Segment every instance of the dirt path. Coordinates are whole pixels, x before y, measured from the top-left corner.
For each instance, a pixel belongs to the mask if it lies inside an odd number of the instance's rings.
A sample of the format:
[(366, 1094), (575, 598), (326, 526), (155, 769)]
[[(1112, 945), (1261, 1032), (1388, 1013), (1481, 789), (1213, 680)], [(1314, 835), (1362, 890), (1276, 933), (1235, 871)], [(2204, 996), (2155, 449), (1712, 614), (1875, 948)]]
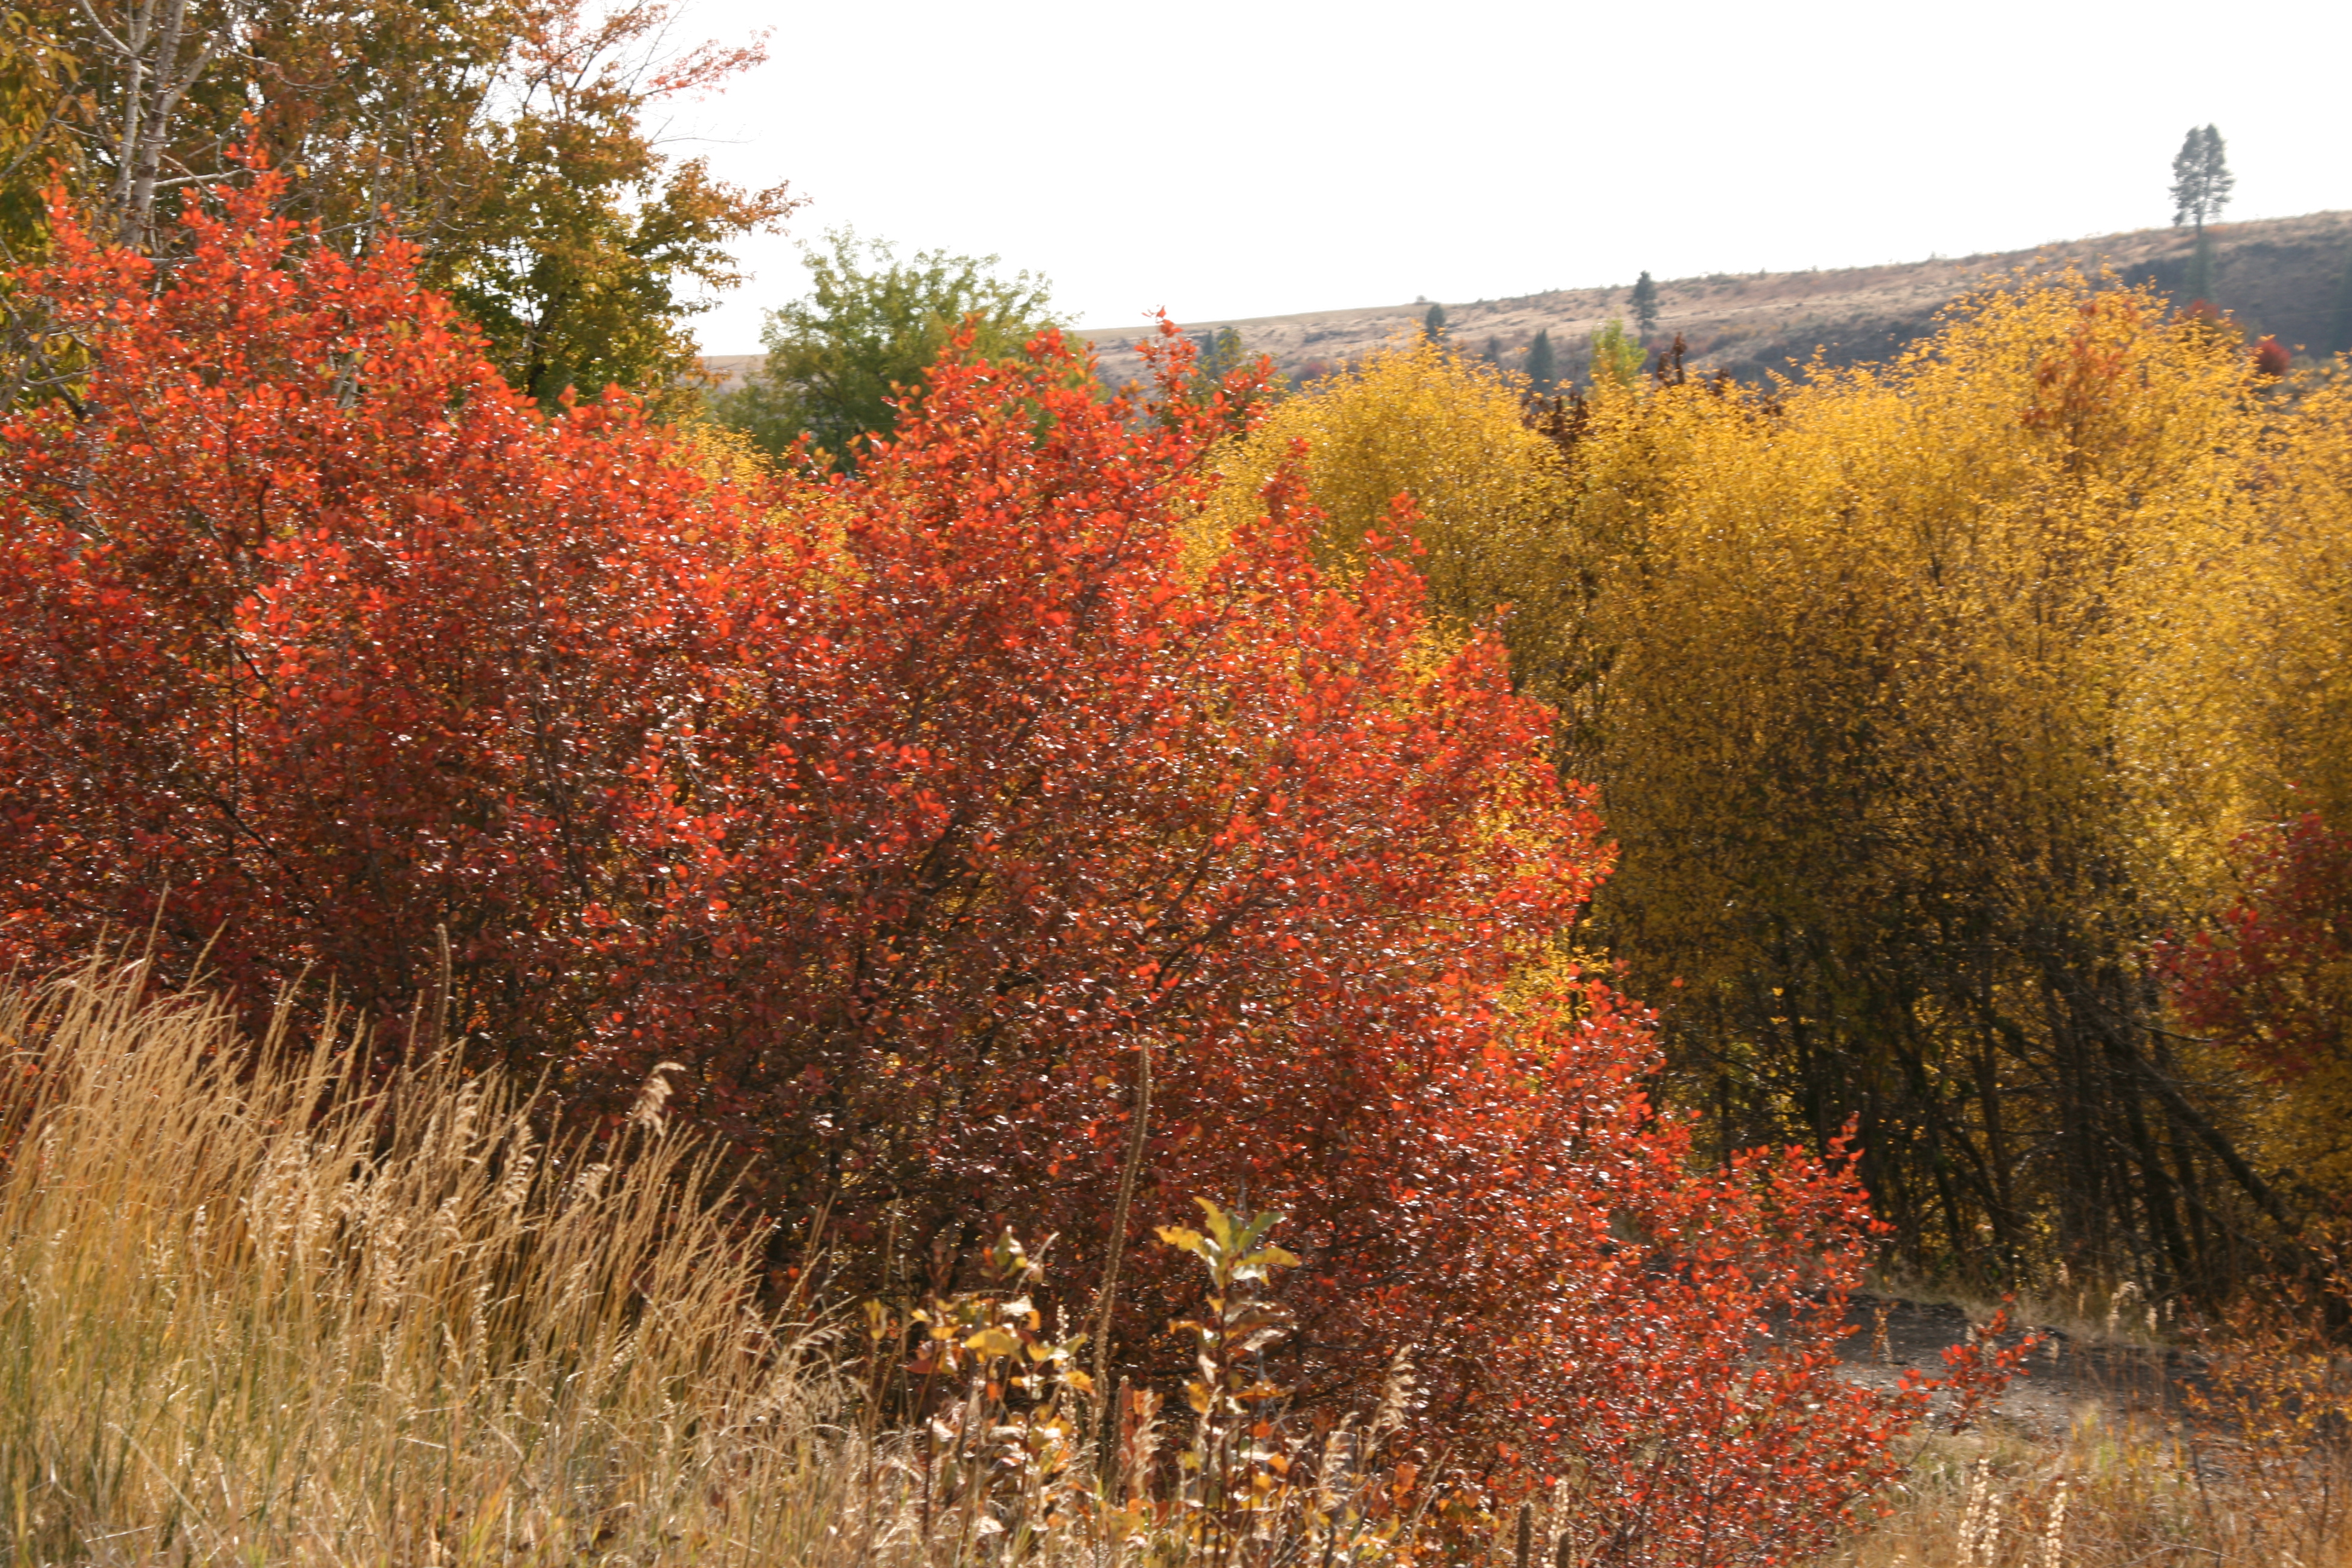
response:
[[(2035, 1330), (2046, 1339), (2028, 1360), (2026, 1373), (2012, 1383), (1997, 1406), (2000, 1418), (2036, 1437), (2061, 1437), (2085, 1406), (2148, 1406), (2161, 1402), (2177, 1406), (2179, 1391), (2195, 1366), (2188, 1354), (2120, 1342), (2105, 1342), (2045, 1327)], [(1907, 1369), (1935, 1376), (1944, 1372), (1943, 1351), (1969, 1341), (1970, 1320), (1959, 1307), (1884, 1297), (1858, 1296), (1850, 1317), (1853, 1329), (1840, 1349), (1849, 1377), (1866, 1386), (1891, 1386)]]

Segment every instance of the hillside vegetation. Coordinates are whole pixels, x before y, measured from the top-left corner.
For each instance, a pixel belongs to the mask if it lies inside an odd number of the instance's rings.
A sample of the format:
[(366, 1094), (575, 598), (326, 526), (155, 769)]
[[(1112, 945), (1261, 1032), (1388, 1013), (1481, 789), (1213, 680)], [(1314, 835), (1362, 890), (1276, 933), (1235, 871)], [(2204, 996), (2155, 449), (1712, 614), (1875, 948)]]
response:
[[(1647, 338), (1654, 349), (1683, 338), (1693, 374), (1723, 371), (1747, 383), (1793, 372), (1817, 355), (1832, 368), (1886, 359), (1932, 331), (1938, 310), (1995, 279), (2111, 267), (2120, 281), (2176, 294), (2187, 278), (2195, 242), (2186, 229), (2162, 228), (2055, 243), (2030, 249), (1874, 267), (1786, 273), (1721, 274), (1659, 281), (1658, 321)], [(2352, 317), (2343, 286), (2352, 258), (2352, 213), (2328, 212), (2291, 218), (2212, 225), (2214, 302), (2248, 328), (2319, 358), (2352, 346)], [(1548, 330), (1564, 375), (1582, 376), (1589, 336), (1612, 319), (1633, 320), (1625, 286), (1556, 290), (1496, 300), (1444, 303), (1451, 339), (1465, 353), (1485, 355), (1491, 342), (1503, 365), (1517, 370), (1536, 332)], [(1186, 331), (1237, 331), (1251, 352), (1267, 353), (1283, 374), (1308, 379), (1421, 331), (1428, 302), (1239, 320), (1184, 321)], [(1134, 345), (1147, 336), (1143, 323), (1101, 325), (1086, 331), (1114, 385), (1139, 374)], [(732, 358), (705, 361), (721, 374), (736, 374)]]

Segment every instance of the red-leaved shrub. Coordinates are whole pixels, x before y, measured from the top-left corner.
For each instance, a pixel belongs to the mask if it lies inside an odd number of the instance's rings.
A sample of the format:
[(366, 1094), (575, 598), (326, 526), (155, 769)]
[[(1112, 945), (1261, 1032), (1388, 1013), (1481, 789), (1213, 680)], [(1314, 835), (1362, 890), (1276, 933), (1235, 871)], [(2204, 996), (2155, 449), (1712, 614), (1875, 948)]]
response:
[(1318, 567), (1296, 487), (1277, 479), (1261, 520), (1200, 564), (1184, 548), (1211, 446), (1256, 398), (1246, 374), (1203, 396), (1174, 342), (1153, 405), (1098, 397), (1073, 349), (1048, 334), (1024, 368), (943, 363), (898, 432), (847, 475), (746, 490), (617, 398), (545, 419), (501, 384), (396, 243), (352, 265), (271, 216), (267, 173), (194, 228), (194, 252), (167, 277), (60, 224), (57, 265), (22, 288), (86, 341), (92, 368), (74, 396), (11, 416), (0, 470), (0, 928), (8, 961), (58, 962), (112, 930), (152, 930), (166, 970), (205, 967), (256, 1008), (301, 977), (393, 1026), (422, 1008), (475, 1050), (546, 1061), (576, 1105), (609, 1107), (659, 1073), (683, 1110), (752, 1154), (746, 1180), (790, 1221), (779, 1264), (828, 1247), (843, 1289), (946, 1288), (1003, 1225), (1061, 1236), (1050, 1258), (1074, 1319), (1090, 1312), (1129, 1157), (1139, 1173), (1114, 1319), (1119, 1363), (1139, 1377), (1170, 1362), (1179, 1258), (1142, 1239), (1202, 1194), (1285, 1210), (1296, 1328), (1282, 1369), (1311, 1411), (1360, 1395), (1410, 1346), (1430, 1481), (1490, 1500), (1573, 1474), (1587, 1558), (1719, 1563), (1783, 1560), (1814, 1549), (1886, 1469), (1885, 1445), (1922, 1402), (1843, 1384), (1830, 1357), (1871, 1226), (1851, 1174), (1791, 1152), (1695, 1174), (1683, 1132), (1643, 1095), (1657, 1058), (1643, 1013), (1547, 958), (1608, 864), (1590, 804), (1543, 762), (1548, 714), (1515, 695), (1491, 637), (1448, 645), (1425, 616), (1403, 511), (1360, 577)]
[(2203, 931), (2159, 944), (2157, 956), (2171, 1001), (2189, 1027), (2232, 1048), (2250, 1066), (2276, 1081), (2292, 1081), (2320, 1068), (2346, 1066), (2352, 1009), (2352, 839), (2325, 825), (2315, 812), (2251, 831), (2234, 844), (2242, 890)]

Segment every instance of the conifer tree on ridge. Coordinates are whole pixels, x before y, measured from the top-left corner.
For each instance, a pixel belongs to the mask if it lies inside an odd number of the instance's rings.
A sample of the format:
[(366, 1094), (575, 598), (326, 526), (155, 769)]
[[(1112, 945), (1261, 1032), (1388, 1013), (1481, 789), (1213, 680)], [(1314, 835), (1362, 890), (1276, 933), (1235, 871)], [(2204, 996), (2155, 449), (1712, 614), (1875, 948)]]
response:
[(1650, 273), (1644, 269), (1631, 292), (1629, 304), (1634, 317), (1638, 332), (1646, 334), (1654, 329), (1658, 317), (1658, 289)]
[(2235, 178), (2227, 168), (2224, 143), (2215, 126), (2210, 123), (2202, 128), (2190, 128), (2173, 163), (2174, 181), (2171, 191), (2175, 210), (2173, 225), (2192, 222), (2200, 239), (2208, 218), (2216, 217), (2230, 199)]

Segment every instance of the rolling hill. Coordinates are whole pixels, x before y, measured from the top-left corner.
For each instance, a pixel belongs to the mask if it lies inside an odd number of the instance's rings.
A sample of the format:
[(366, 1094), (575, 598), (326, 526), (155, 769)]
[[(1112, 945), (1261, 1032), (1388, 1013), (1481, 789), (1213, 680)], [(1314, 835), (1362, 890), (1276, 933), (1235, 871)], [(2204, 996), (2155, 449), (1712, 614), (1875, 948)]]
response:
[[(1717, 274), (1661, 281), (1659, 320), (1648, 341), (1654, 349), (1682, 335), (1693, 372), (1726, 371), (1747, 381), (1793, 369), (1818, 353), (1832, 365), (1882, 360), (1928, 330), (1941, 308), (1994, 279), (2076, 267), (2092, 273), (2107, 267), (2126, 282), (2147, 280), (2176, 297), (2187, 279), (2194, 246), (2188, 230), (2165, 228), (2100, 237), (2021, 250), (1876, 267), (1786, 273)], [(2249, 328), (2317, 357), (2351, 345), (2337, 335), (2352, 324), (2352, 212), (2338, 211), (2213, 226), (2213, 302)], [(1517, 368), (1536, 332), (1549, 329), (1562, 374), (1583, 371), (1588, 334), (1610, 319), (1627, 317), (1627, 285), (1444, 304), (1451, 338), (1460, 348)], [(1287, 375), (1307, 379), (1420, 328), (1429, 302), (1424, 301), (1250, 319), (1185, 321), (1187, 331), (1237, 330), (1249, 352), (1268, 353)], [(1086, 330), (1113, 384), (1135, 377), (1141, 365), (1132, 345), (1146, 329), (1139, 324)]]
[[(2149, 281), (2176, 297), (2188, 279), (2194, 241), (2186, 229), (2160, 228), (2087, 238), (2022, 250), (1844, 269), (1723, 274), (1660, 281), (1660, 319), (1647, 341), (1656, 348), (1682, 336), (1693, 373), (1727, 372), (1745, 381), (1790, 371), (1818, 354), (1831, 365), (1884, 360), (1928, 330), (1940, 309), (1993, 279), (2075, 267), (2091, 273), (2105, 267), (2127, 282)], [(2352, 210), (2214, 226), (2214, 302), (2256, 334), (2271, 333), (2303, 354), (2319, 358), (2352, 345)], [(1628, 315), (1626, 285), (1444, 303), (1451, 338), (1461, 348), (1517, 369), (1536, 332), (1549, 330), (1562, 375), (1582, 374), (1589, 334), (1609, 320)], [(1310, 379), (1421, 328), (1429, 301), (1255, 318), (1183, 321), (1189, 332), (1234, 328), (1250, 352), (1266, 353), (1293, 379)], [(1081, 330), (1097, 351), (1105, 378), (1116, 385), (1140, 374), (1134, 343), (1150, 330), (1139, 322)], [(740, 381), (761, 355), (707, 356), (702, 363), (722, 386)]]

